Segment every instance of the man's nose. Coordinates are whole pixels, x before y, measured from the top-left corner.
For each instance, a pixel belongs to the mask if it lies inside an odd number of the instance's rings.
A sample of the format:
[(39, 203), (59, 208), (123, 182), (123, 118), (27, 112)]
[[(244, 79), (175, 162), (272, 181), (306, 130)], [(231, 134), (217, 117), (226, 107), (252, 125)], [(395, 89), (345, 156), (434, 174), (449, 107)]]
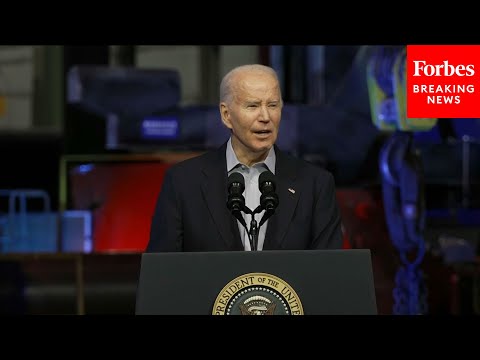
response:
[(267, 106), (262, 106), (261, 108), (261, 112), (260, 121), (264, 121), (266, 122), (270, 121), (270, 115)]

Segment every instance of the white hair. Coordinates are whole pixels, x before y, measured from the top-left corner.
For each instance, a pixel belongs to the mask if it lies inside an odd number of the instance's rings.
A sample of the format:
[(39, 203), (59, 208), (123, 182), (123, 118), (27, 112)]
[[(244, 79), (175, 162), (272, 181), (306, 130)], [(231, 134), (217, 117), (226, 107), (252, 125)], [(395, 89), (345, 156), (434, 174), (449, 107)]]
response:
[(233, 81), (232, 81), (236, 74), (243, 72), (261, 72), (266, 73), (271, 75), (279, 82), (277, 73), (274, 69), (268, 66), (263, 65), (259, 64), (248, 64), (236, 67), (229, 71), (223, 78), (220, 85), (220, 102), (226, 102), (227, 104), (231, 103), (234, 90), (234, 85)]

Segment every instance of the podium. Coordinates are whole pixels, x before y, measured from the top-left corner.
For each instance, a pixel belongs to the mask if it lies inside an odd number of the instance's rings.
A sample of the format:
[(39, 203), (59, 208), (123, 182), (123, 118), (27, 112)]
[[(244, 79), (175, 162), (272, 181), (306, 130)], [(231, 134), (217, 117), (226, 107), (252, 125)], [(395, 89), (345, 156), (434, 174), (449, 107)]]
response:
[(142, 257), (136, 296), (136, 315), (377, 315), (377, 310), (370, 249), (340, 249), (338, 250), (278, 250), (251, 252), (236, 251), (222, 252), (183, 252), (143, 253)]

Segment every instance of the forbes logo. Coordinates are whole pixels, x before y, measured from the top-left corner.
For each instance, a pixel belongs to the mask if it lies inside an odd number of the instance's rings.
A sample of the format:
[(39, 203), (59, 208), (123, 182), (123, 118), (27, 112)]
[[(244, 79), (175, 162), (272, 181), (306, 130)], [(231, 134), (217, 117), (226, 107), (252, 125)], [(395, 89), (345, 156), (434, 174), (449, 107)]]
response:
[(480, 83), (480, 79), (475, 70), (480, 68), (480, 45), (407, 45), (407, 52), (406, 100), (407, 108), (407, 117), (411, 119), (432, 118), (480, 118)]
[(444, 76), (448, 77), (453, 76), (475, 76), (474, 66), (473, 64), (465, 65), (460, 65), (454, 66), (448, 63), (448, 60), (443, 61), (443, 64), (432, 65), (423, 60), (414, 60), (414, 71), (413, 76), (425, 76), (429, 77), (433, 76), (440, 77)]

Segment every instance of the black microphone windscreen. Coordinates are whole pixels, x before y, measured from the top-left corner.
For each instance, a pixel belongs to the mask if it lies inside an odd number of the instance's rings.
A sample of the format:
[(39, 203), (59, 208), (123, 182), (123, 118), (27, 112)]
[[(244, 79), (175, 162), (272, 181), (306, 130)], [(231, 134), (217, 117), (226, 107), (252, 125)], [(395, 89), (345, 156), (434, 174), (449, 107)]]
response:
[(261, 192), (264, 185), (266, 182), (270, 182), (272, 184), (273, 188), (272, 190), (275, 191), (276, 185), (275, 180), (275, 176), (270, 170), (266, 170), (261, 173), (259, 177), (259, 188)]
[(239, 183), (243, 185), (245, 184), (244, 176), (241, 173), (237, 172), (233, 172), (229, 175), (228, 180), (228, 186), (229, 186), (234, 183)]

